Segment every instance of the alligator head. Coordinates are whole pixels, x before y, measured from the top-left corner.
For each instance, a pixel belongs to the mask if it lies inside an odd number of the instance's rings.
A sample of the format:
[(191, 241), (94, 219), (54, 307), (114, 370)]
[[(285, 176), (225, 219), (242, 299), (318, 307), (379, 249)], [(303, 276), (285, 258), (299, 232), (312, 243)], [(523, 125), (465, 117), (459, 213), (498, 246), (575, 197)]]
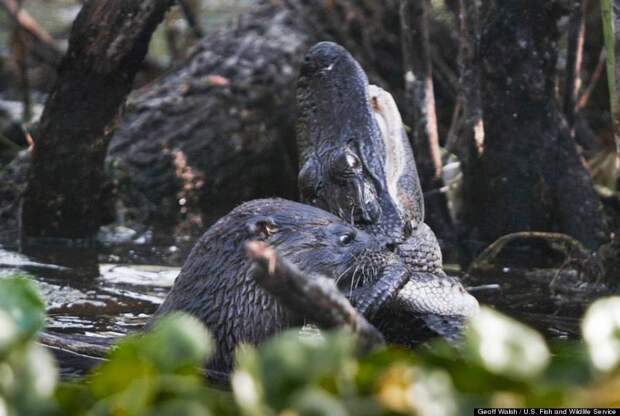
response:
[[(397, 241), (407, 238), (419, 223), (423, 222), (423, 203), (419, 181), (412, 152), (399, 117), (398, 124), (374, 114), (394, 114), (380, 110), (384, 102), (377, 99), (380, 94), (377, 87), (369, 86), (366, 75), (358, 63), (343, 47), (331, 42), (321, 42), (310, 49), (303, 63), (298, 83), (298, 119), (297, 136), (301, 167), (298, 179), (302, 200), (325, 209), (375, 234), (381, 234)], [(396, 125), (400, 126), (398, 131), (386, 131)]]
[[(303, 63), (298, 83), (298, 116), (297, 135), (300, 166), (298, 181), (302, 200), (331, 212), (372, 234), (386, 238), (410, 269), (410, 280), (387, 307), (393, 310), (383, 313), (379, 327), (388, 331), (391, 318), (407, 316), (421, 319), (435, 332), (451, 338), (465, 318), (477, 311), (477, 301), (465, 291), (458, 280), (445, 275), (441, 269), (441, 252), (434, 234), (424, 222), (423, 196), (412, 151), (399, 112), (391, 95), (380, 88), (369, 84), (365, 72), (347, 50), (335, 43), (321, 42), (310, 49)], [(402, 321), (400, 327), (396, 332), (402, 332)]]

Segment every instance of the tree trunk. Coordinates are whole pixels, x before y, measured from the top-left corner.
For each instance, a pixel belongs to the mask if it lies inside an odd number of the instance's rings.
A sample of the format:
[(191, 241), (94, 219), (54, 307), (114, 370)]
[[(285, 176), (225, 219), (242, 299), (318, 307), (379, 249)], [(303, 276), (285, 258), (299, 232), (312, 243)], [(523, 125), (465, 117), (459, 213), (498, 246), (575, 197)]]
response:
[(413, 127), (413, 138), (412, 142), (422, 187), (425, 192), (425, 203), (426, 221), (440, 238), (453, 239), (453, 232), (445, 194), (440, 191), (444, 184), (442, 178), (442, 166), (439, 143), (433, 83), (431, 57), (429, 39), (429, 27), (431, 3), (427, 0), (403, 0), (401, 6), (401, 31), (407, 103), (405, 116), (408, 124)]
[(457, 138), (454, 144), (454, 150), (460, 161), (463, 174), (463, 209), (458, 218), (460, 236), (467, 238), (469, 231), (466, 226), (472, 223), (471, 213), (475, 211), (478, 204), (479, 195), (476, 177), (480, 154), (484, 141), (484, 123), (481, 92), (480, 37), (480, 23), (478, 5), (477, 0), (459, 0), (457, 9), (459, 33), (459, 41), (460, 95), (459, 99), (462, 104), (463, 112), (462, 126), (455, 128)]
[(134, 77), (146, 53), (151, 35), (173, 2), (169, 0), (130, 1), (118, 0), (96, 1), (92, 0), (85, 3), (72, 28), (68, 51), (61, 64), (55, 85), (47, 100), (35, 141), (29, 184), (24, 196), (22, 233), (25, 237), (78, 239), (92, 237), (98, 229), (101, 217), (100, 200), (103, 178), (103, 162), (107, 146), (106, 132), (131, 88)]
[(478, 180), (481, 200), (472, 216), (479, 238), (488, 243), (510, 232), (530, 230), (557, 231), (571, 235), (593, 250), (606, 239), (606, 227), (600, 201), (593, 187), (591, 177), (577, 151), (564, 118), (558, 109), (555, 97), (556, 64), (559, 38), (556, 22), (567, 12), (556, 3), (541, 2), (537, 0), (497, 0), (483, 27), (481, 52), (484, 83), (482, 98), (485, 121), (485, 137), (479, 169), (473, 180)]

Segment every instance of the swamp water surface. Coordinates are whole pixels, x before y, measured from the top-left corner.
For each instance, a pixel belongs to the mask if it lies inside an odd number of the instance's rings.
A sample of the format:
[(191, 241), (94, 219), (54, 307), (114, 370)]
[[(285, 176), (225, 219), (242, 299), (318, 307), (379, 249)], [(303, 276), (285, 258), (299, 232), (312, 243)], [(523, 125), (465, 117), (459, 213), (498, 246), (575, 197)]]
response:
[[(47, 303), (48, 313), (47, 330), (58, 333), (107, 337), (116, 337), (141, 328), (165, 297), (190, 250), (195, 239), (173, 243), (150, 238), (139, 238), (121, 243), (117, 232), (105, 236), (96, 249), (49, 246), (31, 247), (21, 253), (18, 246), (0, 243), (0, 278), (19, 273), (26, 273), (36, 280)], [(556, 270), (522, 270), (511, 268), (489, 270), (473, 275), (464, 275), (464, 282), (481, 303), (489, 305), (539, 330), (549, 339), (572, 339), (578, 337), (580, 318), (592, 298), (575, 293), (560, 295), (550, 289), (551, 279), (559, 277)], [(454, 267), (452, 273), (460, 273)]]
[(27, 274), (37, 281), (40, 290), (47, 303), (48, 320), (47, 330), (61, 333), (108, 337), (115, 337), (142, 328), (145, 322), (163, 300), (177, 275), (181, 265), (191, 248), (191, 244), (181, 245), (142, 244), (133, 242), (125, 244), (101, 244), (97, 249), (50, 246), (29, 247), (22, 253), (14, 246), (0, 244), (0, 278), (16, 274)]

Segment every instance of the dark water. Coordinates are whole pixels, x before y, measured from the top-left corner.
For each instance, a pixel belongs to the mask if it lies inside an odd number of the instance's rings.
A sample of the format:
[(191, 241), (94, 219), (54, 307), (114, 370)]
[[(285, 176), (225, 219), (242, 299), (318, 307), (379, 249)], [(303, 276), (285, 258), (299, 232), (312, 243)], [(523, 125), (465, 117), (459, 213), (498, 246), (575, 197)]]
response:
[(0, 278), (19, 273), (27, 273), (37, 282), (41, 292), (47, 303), (48, 319), (47, 330), (54, 332), (112, 337), (139, 329), (162, 301), (177, 275), (181, 265), (191, 247), (191, 242), (162, 244), (137, 240), (127, 243), (100, 244), (95, 248), (69, 248), (56, 245), (36, 246), (21, 248), (13, 244), (0, 245)]
[[(93, 336), (114, 337), (140, 329), (166, 295), (191, 247), (194, 239), (172, 242), (145, 236), (135, 238), (129, 230), (119, 229), (104, 235), (96, 248), (68, 248), (57, 245), (33, 246), (25, 249), (11, 243), (0, 245), (0, 278), (17, 273), (27, 273), (38, 282), (41, 291), (47, 302), (49, 331)], [(586, 307), (599, 293), (589, 293), (587, 287), (581, 289), (577, 280), (571, 280), (571, 271), (559, 273), (557, 269), (523, 269), (505, 268), (464, 276), (464, 282), (481, 303), (490, 305), (507, 314), (540, 330), (549, 339), (571, 339), (579, 336), (579, 321)], [(459, 273), (458, 268), (452, 267), (454, 273)], [(561, 287), (562, 291), (550, 288)]]
[[(580, 320), (587, 307), (593, 300), (592, 296), (583, 292), (574, 294), (556, 293), (550, 289), (550, 277), (556, 275), (557, 270), (529, 270), (504, 268), (499, 270), (494, 270), (467, 277), (465, 281), (474, 287), (472, 293), (481, 304), (491, 305), (502, 312), (537, 329), (549, 339), (574, 339), (580, 336)], [(485, 289), (485, 286), (492, 286), (492, 289)], [(481, 286), (478, 291), (475, 286)]]

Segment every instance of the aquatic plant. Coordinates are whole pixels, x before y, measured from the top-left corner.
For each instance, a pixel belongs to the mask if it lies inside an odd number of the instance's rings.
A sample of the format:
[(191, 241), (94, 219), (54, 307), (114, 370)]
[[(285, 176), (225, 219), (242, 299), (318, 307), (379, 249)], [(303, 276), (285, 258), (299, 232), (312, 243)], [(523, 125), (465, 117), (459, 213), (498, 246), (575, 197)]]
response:
[(44, 305), (33, 282), (23, 277), (0, 279), (0, 414), (5, 415), (238, 415), (381, 415), (385, 414), (450, 415), (470, 413), (472, 407), (499, 407), (620, 406), (620, 297), (605, 298), (594, 303), (584, 317), (582, 342), (566, 342), (550, 345), (534, 330), (490, 308), (484, 307), (465, 332), (462, 346), (456, 347), (437, 340), (413, 352), (394, 346), (388, 346), (361, 357), (357, 356), (352, 338), (343, 330), (302, 337), (294, 330), (280, 334), (258, 348), (244, 346), (238, 350), (235, 370), (231, 378), (231, 390), (216, 388), (204, 379), (201, 366), (213, 348), (207, 330), (194, 318), (179, 313), (163, 318), (148, 334), (127, 336), (113, 348), (104, 363), (83, 379), (59, 383), (54, 359), (36, 340), (36, 335), (44, 326)]

